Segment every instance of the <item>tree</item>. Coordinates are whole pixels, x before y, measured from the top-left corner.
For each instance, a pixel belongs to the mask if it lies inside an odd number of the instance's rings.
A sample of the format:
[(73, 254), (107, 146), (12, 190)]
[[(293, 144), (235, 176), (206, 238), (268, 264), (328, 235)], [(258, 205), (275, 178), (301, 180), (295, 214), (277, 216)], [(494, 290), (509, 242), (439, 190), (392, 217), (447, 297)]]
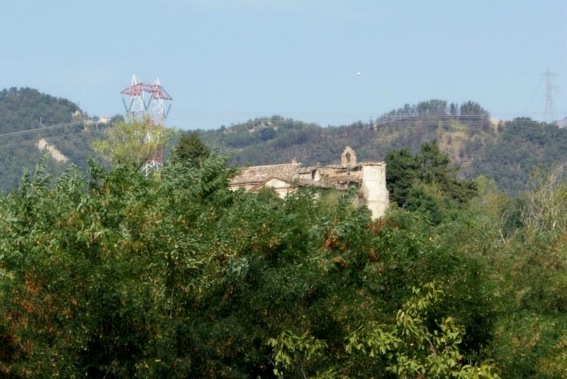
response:
[(188, 134), (186, 132), (182, 135), (172, 154), (171, 159), (172, 163), (179, 163), (199, 167), (202, 161), (210, 156), (210, 150), (202, 142), (195, 131)]
[(418, 172), (420, 165), (416, 156), (412, 154), (408, 148), (401, 148), (403, 149), (389, 151), (385, 158), (385, 162), (387, 166), (386, 175), (386, 183), (389, 194), (390, 200), (396, 202), (400, 207), (404, 207), (410, 191), (415, 182), (418, 178)]
[(468, 101), (463, 103), (460, 107), (460, 115), (465, 118), (471, 117), (484, 120), (488, 120), (490, 116), (488, 112), (483, 109), (481, 105), (473, 101)]
[[(386, 175), (388, 189), (392, 198), (399, 206), (407, 208), (412, 207), (416, 208), (415, 199), (423, 199), (423, 185), (433, 187), (445, 200), (457, 207), (468, 202), (476, 193), (476, 184), (472, 181), (457, 179), (458, 167), (450, 167), (450, 160), (447, 154), (441, 153), (435, 140), (421, 144), (418, 154), (414, 155), (406, 148), (388, 153), (385, 158), (388, 169)], [(421, 194), (411, 192), (419, 191)]]
[(93, 149), (106, 161), (112, 165), (123, 165), (138, 170), (150, 159), (155, 152), (167, 145), (169, 138), (173, 135), (173, 130), (165, 128), (163, 125), (154, 125), (148, 117), (144, 119), (127, 122), (119, 121), (106, 130), (106, 139), (95, 140), (93, 143)]
[(471, 131), (479, 130), (483, 130), (487, 131), (490, 126), (490, 114), (485, 110), (477, 103), (472, 101), (468, 101), (463, 103), (460, 107), (460, 119), (468, 123), (471, 127)]
[(452, 102), (451, 104), (450, 102), (450, 115), (453, 116), (457, 116), (458, 114), (458, 106), (457, 104)]
[(540, 170), (533, 172), (530, 185), (531, 187), (526, 197), (527, 201), (521, 212), (523, 224), (533, 232), (548, 233), (554, 232), (563, 234), (567, 233), (567, 200), (566, 165), (555, 166), (548, 174)]

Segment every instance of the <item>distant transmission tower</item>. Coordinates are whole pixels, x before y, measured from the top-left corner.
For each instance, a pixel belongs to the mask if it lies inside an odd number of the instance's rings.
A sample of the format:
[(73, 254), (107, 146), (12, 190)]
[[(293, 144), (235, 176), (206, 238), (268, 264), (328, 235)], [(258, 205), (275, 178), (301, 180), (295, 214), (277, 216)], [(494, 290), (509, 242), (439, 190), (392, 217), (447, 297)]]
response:
[(555, 120), (555, 111), (553, 101), (553, 91), (557, 89), (557, 86), (554, 85), (554, 81), (556, 74), (552, 73), (548, 68), (544, 74), (546, 79), (546, 102), (545, 113), (544, 118), (546, 122), (551, 123)]
[[(131, 85), (120, 92), (129, 97), (129, 104), (123, 99), (124, 105), (126, 109), (126, 117), (129, 122), (136, 121), (143, 121), (148, 117), (153, 125), (163, 127), (171, 105), (171, 103), (165, 112), (165, 101), (171, 101), (172, 97), (163, 89), (158, 78), (153, 84), (138, 83), (133, 75)], [(145, 163), (142, 170), (148, 175), (152, 171), (159, 169), (163, 164), (163, 150), (159, 146), (151, 155)], [(150, 130), (143, 139), (145, 143), (157, 140), (160, 136)], [(145, 101), (145, 94), (149, 95), (149, 101)]]
[(171, 101), (172, 97), (167, 93), (163, 87), (162, 87), (158, 78), (154, 83), (145, 86), (145, 90), (150, 96), (150, 102), (149, 106), (151, 110), (151, 115), (152, 121), (154, 125), (163, 125), (171, 107), (170, 103), (166, 112), (165, 109), (165, 101)]
[(130, 86), (120, 92), (129, 97), (129, 104), (123, 97), (123, 101), (126, 111), (126, 118), (128, 122), (138, 121), (142, 121), (146, 115), (146, 107), (144, 99), (144, 84), (137, 82), (135, 75), (133, 75)]

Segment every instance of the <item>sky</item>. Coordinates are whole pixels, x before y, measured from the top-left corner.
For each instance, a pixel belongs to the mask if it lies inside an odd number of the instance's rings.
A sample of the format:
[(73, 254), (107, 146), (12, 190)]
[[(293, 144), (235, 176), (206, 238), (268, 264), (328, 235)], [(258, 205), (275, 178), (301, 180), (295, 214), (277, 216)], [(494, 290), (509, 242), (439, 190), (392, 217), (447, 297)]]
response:
[(157, 79), (173, 99), (166, 124), (183, 130), (213, 129), (261, 117), (276, 115), (325, 126), (347, 125), (359, 121), (368, 122), (394, 109), (432, 99), (439, 99), (460, 104), (467, 101), (476, 101), (496, 119), (524, 117), (545, 121), (546, 110), (553, 109), (556, 120), (567, 117), (567, 0), (388, 0), (105, 0), (89, 1), (67, 0), (11, 0), (2, 5), (0, 77), (0, 88), (30, 87), (53, 96), (69, 99), (90, 116), (107, 117), (125, 113), (121, 91), (130, 85), (133, 74), (139, 82), (152, 83)]

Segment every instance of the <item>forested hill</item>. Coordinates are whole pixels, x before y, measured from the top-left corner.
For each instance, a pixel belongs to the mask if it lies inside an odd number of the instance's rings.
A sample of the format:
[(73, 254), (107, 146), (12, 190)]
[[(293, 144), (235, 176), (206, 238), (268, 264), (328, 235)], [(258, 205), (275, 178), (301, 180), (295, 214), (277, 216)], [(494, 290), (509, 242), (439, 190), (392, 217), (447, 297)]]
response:
[(338, 127), (324, 127), (278, 116), (260, 118), (226, 128), (197, 132), (204, 143), (210, 147), (231, 155), (230, 162), (237, 166), (271, 164), (290, 162), (294, 158), (306, 165), (338, 163), (342, 151), (347, 144), (355, 150), (359, 161), (382, 161), (389, 150), (407, 147), (415, 153), (423, 142), (436, 139), (441, 151), (448, 153), (453, 164), (460, 166), (460, 175), (466, 178), (473, 178), (482, 175), (494, 179), (502, 190), (512, 194), (525, 190), (531, 173), (540, 166), (547, 168), (565, 162), (567, 146), (567, 129), (561, 129), (554, 125), (537, 122), (527, 118), (520, 118), (509, 121), (491, 121), (489, 113), (472, 100), (459, 105), (441, 100), (431, 100), (412, 105), (406, 105), (381, 116), (372, 122), (360, 122)]
[[(510, 194), (514, 194), (525, 189), (531, 173), (540, 166), (550, 168), (565, 161), (567, 146), (567, 129), (523, 118), (507, 121), (494, 121), (482, 106), (472, 101), (460, 104), (434, 99), (395, 109), (369, 122), (356, 122), (349, 125), (326, 127), (278, 116), (261, 118), (215, 130), (199, 130), (198, 135), (208, 147), (230, 155), (229, 163), (235, 166), (287, 163), (294, 158), (306, 165), (337, 163), (345, 146), (350, 146), (356, 151), (359, 161), (382, 161), (389, 151), (406, 147), (416, 153), (421, 144), (435, 139), (441, 151), (449, 154), (452, 163), (461, 167), (459, 174), (465, 178), (473, 178), (482, 175), (494, 179), (501, 189)], [(25, 169), (32, 169), (47, 152), (48, 171), (57, 174), (70, 164), (86, 169), (88, 159), (92, 154), (91, 143), (94, 138), (105, 138), (96, 119), (90, 117), (71, 101), (51, 96), (29, 88), (11, 88), (0, 91), (0, 190), (7, 192), (16, 187)]]
[(79, 106), (68, 100), (51, 96), (30, 88), (11, 88), (0, 91), (0, 134), (2, 138), (0, 145), (0, 190), (9, 191), (16, 187), (25, 169), (32, 169), (40, 160), (44, 154), (49, 154), (51, 158), (46, 160), (50, 171), (55, 173), (59, 172), (72, 163), (85, 169), (90, 150), (91, 141), (97, 130), (88, 126), (97, 124), (80, 110)]

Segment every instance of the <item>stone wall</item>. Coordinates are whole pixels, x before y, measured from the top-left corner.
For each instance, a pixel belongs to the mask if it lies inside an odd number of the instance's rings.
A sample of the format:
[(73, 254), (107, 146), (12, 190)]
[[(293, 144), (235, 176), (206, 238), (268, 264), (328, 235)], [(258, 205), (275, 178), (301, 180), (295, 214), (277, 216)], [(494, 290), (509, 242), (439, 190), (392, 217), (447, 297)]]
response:
[(304, 167), (295, 161), (289, 164), (246, 167), (231, 183), (231, 189), (242, 189), (248, 191), (256, 191), (263, 187), (271, 187), (282, 197), (286, 196), (299, 186), (310, 186), (345, 191), (355, 185), (359, 190), (359, 194), (372, 214), (372, 219), (377, 219), (383, 216), (388, 206), (388, 192), (386, 186), (386, 165), (382, 162), (369, 162), (357, 163), (356, 153), (348, 146), (341, 156), (341, 164), (316, 167)]

